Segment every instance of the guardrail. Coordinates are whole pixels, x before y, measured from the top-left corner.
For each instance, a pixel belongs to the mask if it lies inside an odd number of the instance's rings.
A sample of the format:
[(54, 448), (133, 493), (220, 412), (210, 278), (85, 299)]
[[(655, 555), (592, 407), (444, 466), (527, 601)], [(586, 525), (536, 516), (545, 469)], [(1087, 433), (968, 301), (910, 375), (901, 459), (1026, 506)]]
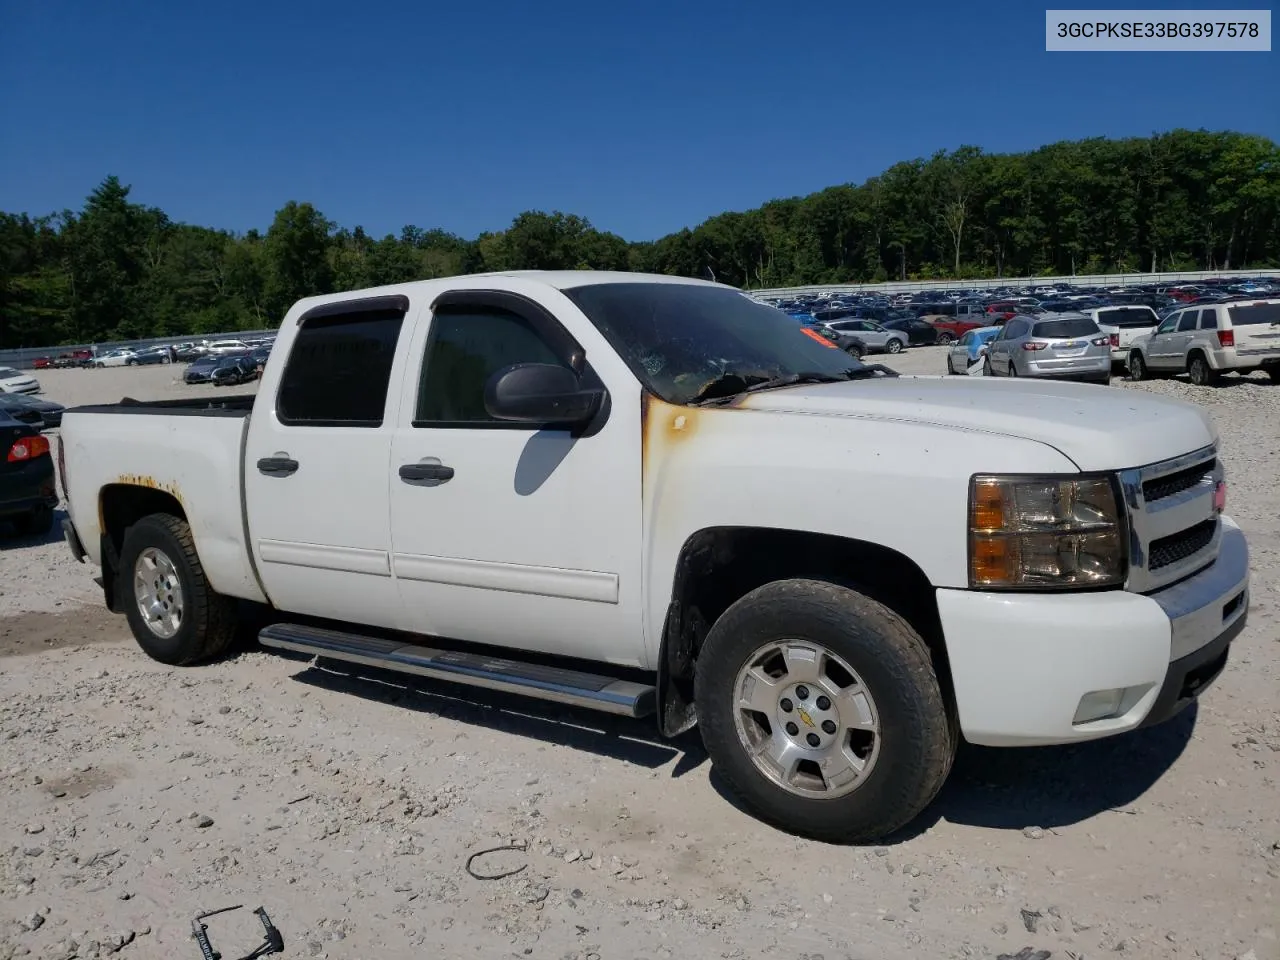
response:
[(121, 348), (139, 349), (159, 344), (183, 344), (238, 339), (252, 339), (275, 335), (276, 329), (253, 331), (238, 331), (223, 333), (113, 341), (96, 344), (81, 344), (9, 349), (0, 351), (0, 366), (28, 369), (32, 368), (35, 360), (42, 357), (53, 357), (86, 350), (99, 354)]

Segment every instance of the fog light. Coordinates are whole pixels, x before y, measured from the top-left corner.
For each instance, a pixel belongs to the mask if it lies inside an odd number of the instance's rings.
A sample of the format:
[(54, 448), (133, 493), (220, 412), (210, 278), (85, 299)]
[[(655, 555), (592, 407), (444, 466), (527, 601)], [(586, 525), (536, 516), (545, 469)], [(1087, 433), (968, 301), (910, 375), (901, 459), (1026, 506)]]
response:
[(1073, 725), (1111, 718), (1120, 715), (1126, 688), (1115, 688), (1086, 693), (1081, 699), (1073, 720)]

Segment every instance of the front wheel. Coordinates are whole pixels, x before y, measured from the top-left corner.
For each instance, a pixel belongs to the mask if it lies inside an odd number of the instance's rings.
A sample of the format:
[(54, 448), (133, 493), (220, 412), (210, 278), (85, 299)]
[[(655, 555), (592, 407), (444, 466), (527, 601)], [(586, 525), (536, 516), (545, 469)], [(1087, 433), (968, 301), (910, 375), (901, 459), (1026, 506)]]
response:
[(695, 694), (702, 738), (716, 769), (743, 804), (761, 819), (793, 833), (829, 842), (871, 842), (892, 833), (915, 819), (937, 795), (951, 768), (956, 748), (955, 725), (942, 693), (927, 646), (911, 626), (889, 608), (849, 588), (822, 581), (795, 579), (766, 584), (738, 600), (717, 620), (697, 657)]
[(1263, 368), (1273, 383), (1280, 383), (1280, 364), (1273, 364)]
[(1147, 374), (1145, 366), (1145, 361), (1140, 353), (1135, 352), (1130, 354), (1128, 361), (1128, 378), (1133, 381), (1140, 381), (1146, 378)]
[(187, 521), (169, 514), (151, 514), (127, 528), (121, 553), (117, 596), (122, 598), (130, 627), (141, 648), (152, 658), (168, 665), (186, 665), (213, 658), (228, 648), (235, 634), (235, 601), (216, 593), (207, 580)]
[(900, 352), (903, 346), (901, 341), (896, 338), (890, 338), (886, 344), (886, 352), (890, 354), (896, 354)]

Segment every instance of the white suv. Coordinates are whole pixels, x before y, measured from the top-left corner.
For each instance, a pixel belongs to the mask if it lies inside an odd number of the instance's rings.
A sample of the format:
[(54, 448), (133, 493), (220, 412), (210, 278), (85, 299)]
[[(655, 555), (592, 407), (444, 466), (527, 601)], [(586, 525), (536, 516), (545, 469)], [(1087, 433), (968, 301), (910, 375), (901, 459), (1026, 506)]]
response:
[(1274, 382), (1280, 382), (1280, 298), (1188, 306), (1170, 315), (1151, 333), (1135, 338), (1130, 347), (1128, 363), (1130, 379), (1141, 380), (1149, 374), (1160, 375), (1188, 372), (1193, 383), (1199, 385), (1213, 385), (1223, 372), (1233, 371), (1245, 374), (1261, 369), (1266, 371)]

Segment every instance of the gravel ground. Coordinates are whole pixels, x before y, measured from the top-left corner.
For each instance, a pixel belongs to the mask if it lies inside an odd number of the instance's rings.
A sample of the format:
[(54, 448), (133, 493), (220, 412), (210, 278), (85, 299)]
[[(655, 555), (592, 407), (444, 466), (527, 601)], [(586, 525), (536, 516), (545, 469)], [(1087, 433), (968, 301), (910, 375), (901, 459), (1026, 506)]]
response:
[[(1221, 429), (1231, 485), (1230, 508), (1251, 537), (1255, 574), (1253, 616), (1226, 673), (1198, 707), (1160, 728), (1081, 747), (1003, 751), (963, 748), (950, 784), (917, 829), (880, 848), (837, 848), (795, 839), (760, 826), (725, 799), (694, 736), (669, 745), (652, 738), (651, 726), (372, 672), (354, 677), (253, 647), (251, 625), (237, 653), (212, 666), (172, 671), (143, 657), (122, 619), (102, 612), (92, 570), (71, 561), (62, 542), (0, 541), (0, 778), (8, 798), (0, 816), (0, 957), (199, 957), (188, 930), (194, 913), (233, 904), (265, 905), (286, 937), (286, 957), (746, 958), (1019, 957), (1280, 958), (1280, 840), (1277, 603), (1280, 598), (1280, 390), (1258, 376), (1207, 389), (1174, 380), (1112, 388), (1146, 390), (1206, 404)], [(174, 369), (42, 372), (46, 395), (65, 404), (212, 393), (172, 383)], [(232, 958), (253, 948), (261, 931), (248, 910), (209, 920), (216, 946)], [(891, 359), (902, 372), (941, 372), (942, 351), (924, 348)], [(520, 872), (496, 881), (472, 878), (464, 868), (471, 853), (513, 841), (524, 848), (478, 858), (476, 873)]]

